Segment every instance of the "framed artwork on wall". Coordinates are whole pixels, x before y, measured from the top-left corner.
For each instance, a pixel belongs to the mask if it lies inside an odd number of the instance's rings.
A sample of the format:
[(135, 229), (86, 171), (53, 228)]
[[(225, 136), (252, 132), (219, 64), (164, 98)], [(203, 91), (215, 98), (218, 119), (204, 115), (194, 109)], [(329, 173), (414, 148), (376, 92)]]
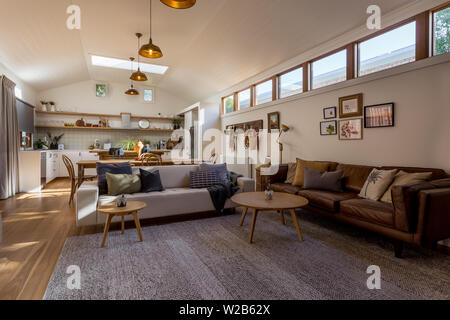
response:
[(105, 84), (101, 84), (97, 83), (95, 88), (96, 96), (97, 97), (106, 97), (107, 91), (107, 85)]
[(338, 108), (334, 107), (323, 108), (324, 119), (335, 119), (337, 116), (337, 109)]
[(353, 95), (339, 98), (339, 117), (342, 118), (346, 118), (362, 116), (363, 96), (362, 92), (359, 94)]
[(280, 125), (280, 113), (278, 112), (268, 113), (268, 130), (269, 134), (272, 130), (280, 130), (281, 126)]
[(391, 127), (395, 126), (394, 103), (387, 103), (385, 104), (373, 105), (364, 107), (364, 128), (374, 128)]
[(323, 136), (333, 135), (337, 135), (337, 121), (335, 120), (331, 121), (325, 121), (320, 123), (320, 134)]
[(363, 139), (363, 135), (362, 120), (361, 118), (357, 119), (339, 120), (339, 139), (342, 140), (361, 140)]

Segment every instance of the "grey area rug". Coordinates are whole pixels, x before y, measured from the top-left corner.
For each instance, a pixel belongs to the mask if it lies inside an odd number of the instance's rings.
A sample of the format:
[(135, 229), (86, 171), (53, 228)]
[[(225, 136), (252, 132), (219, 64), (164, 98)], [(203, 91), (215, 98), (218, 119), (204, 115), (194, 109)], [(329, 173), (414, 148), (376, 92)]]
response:
[[(301, 210), (298, 215), (305, 241), (300, 244), (290, 217), (286, 214), (287, 226), (281, 225), (278, 214), (267, 212), (258, 216), (253, 245), (247, 243), (251, 218), (249, 214), (243, 227), (239, 227), (240, 214), (159, 226), (143, 228), (144, 242), (139, 244), (136, 229), (127, 229), (125, 235), (113, 231), (109, 234), (105, 248), (99, 248), (102, 234), (68, 238), (63, 249), (48, 286), (44, 299), (221, 299), (267, 299), (272, 300), (283, 299), (450, 299), (450, 258), (443, 254), (412, 247), (406, 247), (403, 260), (394, 258), (391, 244), (380, 236)], [(367, 289), (367, 267), (375, 264), (381, 268), (381, 290), (371, 290)], [(66, 284), (69, 276), (66, 272), (70, 265), (78, 265), (81, 270), (81, 290), (69, 290)]]

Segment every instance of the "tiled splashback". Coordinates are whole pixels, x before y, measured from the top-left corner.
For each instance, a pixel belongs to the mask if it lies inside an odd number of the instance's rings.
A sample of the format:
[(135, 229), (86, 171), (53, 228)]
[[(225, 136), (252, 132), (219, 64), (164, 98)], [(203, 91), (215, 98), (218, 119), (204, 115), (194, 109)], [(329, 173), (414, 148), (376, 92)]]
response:
[(142, 142), (149, 141), (152, 148), (156, 149), (156, 144), (161, 140), (167, 140), (171, 137), (171, 133), (163, 132), (158, 132), (146, 133), (135, 130), (99, 130), (85, 129), (87, 130), (79, 129), (76, 130), (72, 129), (55, 129), (37, 128), (34, 140), (43, 139), (47, 136), (47, 132), (51, 132), (52, 136), (59, 135), (65, 133), (60, 142), (60, 143), (64, 144), (66, 150), (83, 150), (94, 144), (96, 139), (98, 139), (102, 148), (104, 143), (112, 143), (112, 147), (120, 145), (125, 140), (131, 139), (135, 141), (140, 138)]

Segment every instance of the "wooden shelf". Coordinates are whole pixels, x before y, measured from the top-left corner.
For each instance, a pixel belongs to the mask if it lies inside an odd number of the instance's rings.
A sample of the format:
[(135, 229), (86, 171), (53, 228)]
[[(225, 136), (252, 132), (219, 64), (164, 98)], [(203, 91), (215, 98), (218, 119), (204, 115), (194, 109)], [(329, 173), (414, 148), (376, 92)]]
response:
[[(53, 112), (36, 110), (34, 111), (38, 114), (55, 115), (65, 116), (63, 115), (70, 116), (90, 117), (111, 118), (121, 118), (121, 115), (105, 114), (88, 113), (70, 112), (62, 112), (64, 111)], [(158, 117), (144, 116), (132, 115), (131, 118), (134, 119), (139, 120), (143, 119), (150, 120), (157, 120), (155, 121), (162, 120), (172, 121), (175, 120), (181, 120), (184, 118), (175, 117), (177, 118), (165, 117)]]
[(153, 132), (157, 132), (170, 133), (174, 131), (173, 129), (150, 129), (128, 128), (122, 128), (100, 127), (81, 127), (73, 126), (75, 127), (65, 126), (35, 126), (35, 128), (54, 129), (59, 129), (80, 130), (99, 130), (120, 131), (136, 131)]

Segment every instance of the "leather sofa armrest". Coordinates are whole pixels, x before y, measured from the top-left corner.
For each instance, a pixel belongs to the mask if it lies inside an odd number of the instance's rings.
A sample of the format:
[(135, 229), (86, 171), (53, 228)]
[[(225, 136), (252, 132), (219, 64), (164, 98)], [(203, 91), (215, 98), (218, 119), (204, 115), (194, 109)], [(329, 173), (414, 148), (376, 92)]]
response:
[(240, 188), (242, 191), (243, 192), (254, 192), (255, 190), (255, 180), (253, 179), (241, 177), (239, 179), (238, 177), (237, 183)]
[(419, 203), (419, 209), (417, 233), (421, 240), (421, 244), (426, 245), (431, 245), (438, 241), (450, 238), (450, 187), (446, 188), (437, 188), (429, 190), (423, 190), (418, 193)]
[(99, 191), (98, 187), (97, 182), (84, 182), (78, 189), (76, 193), (76, 223), (77, 227), (84, 226), (89, 226), (97, 224), (97, 209), (99, 197)]
[[(256, 191), (264, 191), (269, 183), (283, 182), (286, 180), (288, 171), (288, 164), (282, 164), (278, 166), (264, 165), (256, 168)], [(270, 174), (263, 174), (264, 169), (268, 169), (267, 171), (272, 173)]]

